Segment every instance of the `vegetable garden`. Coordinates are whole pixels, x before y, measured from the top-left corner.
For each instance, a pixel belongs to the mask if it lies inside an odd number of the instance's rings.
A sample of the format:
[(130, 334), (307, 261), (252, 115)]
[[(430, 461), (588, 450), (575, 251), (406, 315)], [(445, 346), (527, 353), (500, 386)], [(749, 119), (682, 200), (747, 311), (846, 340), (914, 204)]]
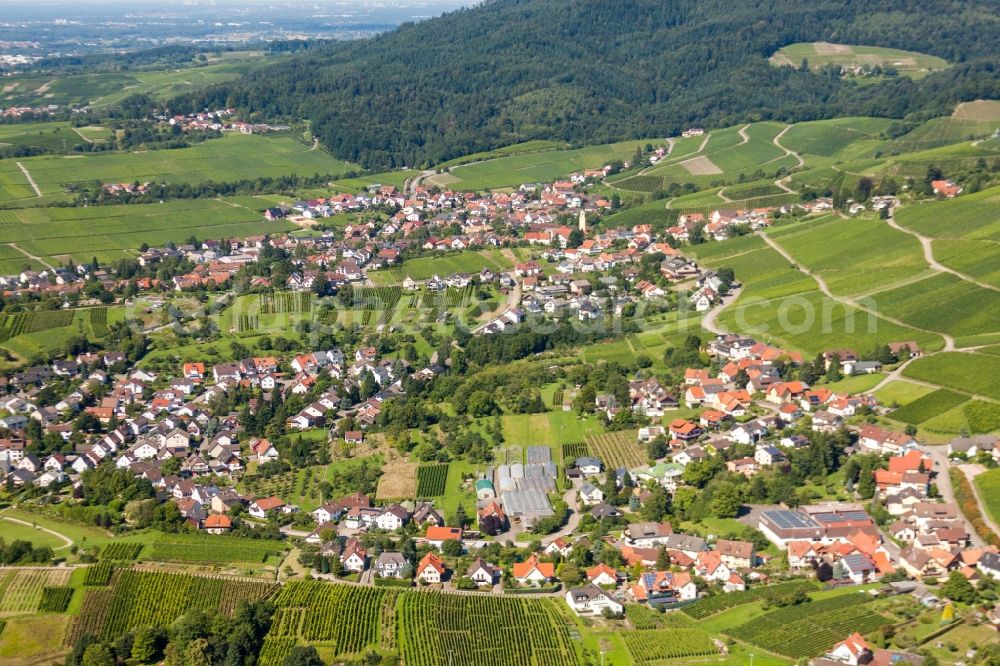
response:
[(421, 498), (438, 497), (444, 495), (449, 465), (445, 464), (438, 464), (422, 465), (418, 468), (417, 475), (417, 496)]

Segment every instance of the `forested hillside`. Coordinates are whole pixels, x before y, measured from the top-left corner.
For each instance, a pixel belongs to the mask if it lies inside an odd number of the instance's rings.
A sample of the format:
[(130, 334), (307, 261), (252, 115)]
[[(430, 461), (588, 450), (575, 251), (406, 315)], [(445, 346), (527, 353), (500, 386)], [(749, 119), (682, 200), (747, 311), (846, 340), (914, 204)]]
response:
[[(176, 111), (229, 104), (270, 117), (280, 116), (311, 119), (315, 133), (337, 156), (375, 168), (424, 165), (529, 139), (554, 139), (591, 143), (673, 133), (694, 123), (720, 127), (754, 119), (806, 120), (847, 114), (900, 118), (918, 111), (922, 117), (947, 113), (956, 101), (1000, 96), (1000, 57), (996, 39), (1000, 26), (996, 3), (983, 0), (948, 0), (931, 4), (894, 0), (745, 0), (497, 0), (416, 24), (409, 24), (372, 40), (336, 44), (302, 53), (289, 61), (176, 101)], [(859, 85), (834, 74), (768, 66), (767, 57), (786, 44), (816, 40), (903, 48), (939, 56), (957, 65), (917, 81), (902, 76), (872, 85)]]

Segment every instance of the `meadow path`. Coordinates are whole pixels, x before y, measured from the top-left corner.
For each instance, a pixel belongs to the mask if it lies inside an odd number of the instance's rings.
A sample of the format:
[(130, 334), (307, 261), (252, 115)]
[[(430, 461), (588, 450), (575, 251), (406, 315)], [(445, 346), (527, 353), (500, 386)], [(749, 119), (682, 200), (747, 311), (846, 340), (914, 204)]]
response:
[(40, 257), (32, 254), (21, 248), (17, 244), (12, 242), (13, 243), (7, 243), (6, 245), (16, 250), (27, 257), (43, 265), (49, 269), (54, 270), (56, 268)]
[(766, 233), (762, 233), (761, 236), (765, 243), (796, 267), (799, 271), (813, 279), (817, 284), (824, 295), (832, 300), (847, 304), (858, 309), (902, 327), (923, 332), (944, 338), (945, 343), (943, 351), (955, 351), (955, 345), (953, 337), (947, 334), (917, 327), (885, 314), (872, 310), (865, 305), (849, 297), (835, 295), (829, 288), (823, 277), (798, 264), (794, 257)]
[(28, 182), (35, 192), (38, 197), (42, 197), (43, 193), (42, 192), (34, 180), (32, 176), (26, 167), (25, 168), (21, 162), (16, 162), (16, 164), (22, 172), (26, 178)]
[(921, 243), (925, 260), (932, 269), (939, 272), (949, 273), (961, 279), (984, 289), (1000, 292), (1000, 288), (981, 281), (973, 277), (966, 275), (939, 263), (934, 257), (932, 244), (933, 239), (922, 235), (917, 232), (902, 226), (895, 221), (894, 217), (890, 212), (890, 216), (886, 220), (889, 226), (899, 231), (914, 237)]
[[(788, 149), (780, 143), (780, 138), (790, 129), (795, 125), (788, 125), (777, 134), (772, 140), (775, 146), (784, 151), (788, 155), (794, 156), (798, 162), (797, 167), (802, 167), (806, 163), (799, 153)], [(777, 182), (775, 184), (786, 189), (785, 187)], [(790, 189), (786, 191), (792, 192)]]
[(68, 537), (51, 529), (34, 525), (30, 522), (15, 518), (6, 516), (0, 516), (1, 519), (42, 531), (60, 539), (64, 542), (64, 545), (52, 549), (55, 551), (68, 548), (74, 545), (74, 541)]

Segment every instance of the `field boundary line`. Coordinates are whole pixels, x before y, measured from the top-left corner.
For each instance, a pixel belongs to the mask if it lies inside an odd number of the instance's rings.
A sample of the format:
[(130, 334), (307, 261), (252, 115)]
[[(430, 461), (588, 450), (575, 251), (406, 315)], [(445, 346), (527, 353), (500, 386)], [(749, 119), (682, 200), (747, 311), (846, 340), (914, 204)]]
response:
[(20, 247), (15, 242), (5, 244), (8, 246), (16, 250), (27, 257), (47, 267), (48, 269), (55, 270), (55, 267), (40, 257), (32, 254)]

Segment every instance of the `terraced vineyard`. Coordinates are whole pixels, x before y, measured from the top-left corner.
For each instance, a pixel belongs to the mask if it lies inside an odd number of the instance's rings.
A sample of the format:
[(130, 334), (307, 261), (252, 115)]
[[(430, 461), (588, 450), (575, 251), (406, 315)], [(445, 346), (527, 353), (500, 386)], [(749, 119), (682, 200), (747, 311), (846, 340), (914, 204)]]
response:
[(635, 665), (660, 664), (660, 660), (696, 657), (718, 654), (718, 650), (707, 633), (697, 628), (674, 628), (635, 632), (623, 632), (621, 636)]
[(902, 407), (891, 412), (888, 416), (895, 420), (912, 424), (919, 424), (933, 417), (946, 412), (960, 405), (969, 400), (968, 396), (946, 389), (938, 389)]
[(890, 621), (874, 611), (869, 604), (870, 597), (849, 593), (840, 596), (782, 608), (768, 613), (736, 627), (726, 632), (732, 637), (775, 653), (794, 658), (816, 657), (853, 632), (867, 634)]
[(449, 465), (446, 463), (442, 464), (421, 465), (418, 469), (417, 474), (417, 497), (424, 498), (444, 496)]
[(81, 636), (89, 633), (107, 640), (113, 640), (132, 629), (141, 626), (168, 626), (178, 617), (192, 610), (201, 610), (231, 614), (239, 602), (256, 600), (269, 596), (277, 587), (273, 582), (261, 580), (214, 578), (184, 574), (117, 570), (108, 588), (86, 591), (82, 608), (67, 634), (67, 645), (71, 645)]
[(700, 600), (683, 608), (683, 612), (690, 617), (699, 620), (731, 608), (761, 600), (774, 600), (782, 596), (802, 592), (809, 592), (817, 590), (817, 585), (811, 580), (796, 580), (778, 584), (751, 588), (745, 591), (714, 595)]
[(397, 621), (399, 636), (399, 650), (406, 666), (439, 666), (450, 663), (454, 666), (530, 666), (570, 666), (578, 662), (565, 621), (559, 615), (553, 600), (498, 597), (494, 596), (473, 597), (439, 593), (403, 592), (397, 603)]
[(645, 455), (637, 441), (637, 431), (629, 430), (593, 435), (586, 438), (586, 447), (610, 469), (616, 469), (623, 466), (629, 468), (635, 467), (645, 463)]

